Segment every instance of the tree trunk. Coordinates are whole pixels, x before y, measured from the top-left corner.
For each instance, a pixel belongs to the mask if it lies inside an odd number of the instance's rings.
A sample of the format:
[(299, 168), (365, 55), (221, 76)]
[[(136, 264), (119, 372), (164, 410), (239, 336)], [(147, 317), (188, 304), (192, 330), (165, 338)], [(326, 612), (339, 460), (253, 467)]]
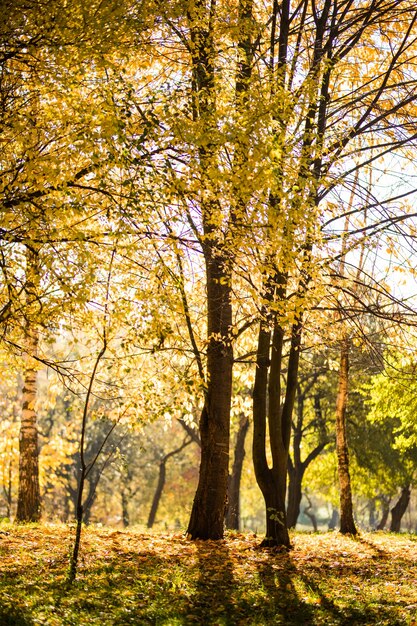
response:
[(125, 528), (129, 526), (130, 524), (129, 512), (128, 507), (128, 502), (129, 500), (127, 496), (126, 492), (123, 488), (121, 491), (121, 497), (122, 515), (122, 519), (123, 527)]
[(148, 519), (147, 527), (151, 529), (155, 522), (156, 515), (165, 484), (166, 480), (166, 464), (169, 459), (182, 451), (186, 447), (195, 440), (191, 437), (185, 439), (181, 445), (177, 448), (164, 455), (159, 464), (159, 468), (157, 484), (154, 495)]
[[(284, 332), (276, 323), (272, 335), (268, 322), (261, 322), (259, 334), (253, 400), (253, 419), (254, 423), (253, 446), (253, 459), (256, 479), (264, 498), (266, 511), (266, 536), (260, 546), (281, 546), (289, 548), (291, 544), (288, 532), (285, 503), (288, 460), (291, 430), (291, 418), (294, 405), (298, 370), (301, 335), (301, 323), (294, 325), (292, 330), (291, 345), (288, 363), (284, 404), (280, 407), (281, 393), (281, 369)], [(272, 467), (269, 467), (266, 452), (266, 429), (267, 417), (269, 429), (269, 444), (271, 449)]]
[(166, 459), (165, 457), (160, 461), (159, 468), (157, 486), (156, 486), (150, 511), (148, 518), (147, 525), (148, 528), (152, 528), (155, 522), (156, 515), (165, 484), (166, 476)]
[[(37, 356), (39, 337), (39, 332), (34, 322), (28, 317), (26, 323), (25, 350), (25, 365), (23, 381), (21, 423), (19, 441), (19, 482), (16, 521), (21, 522), (38, 522), (41, 516), (41, 504), (39, 480), (39, 458), (37, 418), (35, 407), (37, 392), (37, 371), (33, 357)], [(37, 289), (39, 281), (38, 252), (27, 247), (26, 254), (27, 265), (26, 288), (26, 302), (29, 309), (37, 300)]]
[(226, 527), (233, 530), (239, 530), (240, 524), (240, 487), (243, 465), (245, 454), (245, 441), (249, 426), (249, 418), (244, 414), (242, 414), (239, 423), (239, 428), (237, 434), (234, 452), (234, 461), (231, 475), (229, 477), (228, 504), (226, 514)]
[(198, 146), (200, 183), (201, 189), (200, 203), (203, 226), (203, 237), (201, 241), (205, 262), (207, 298), (207, 368), (205, 401), (200, 420), (201, 457), (199, 481), (192, 508), (187, 534), (190, 539), (222, 539), (224, 532), (224, 519), (227, 496), (233, 356), (231, 331), (232, 325), (232, 274), (233, 258), (226, 244), (223, 230), (226, 226), (220, 201), (218, 185), (218, 146), (215, 141), (217, 124), (216, 111), (216, 86), (214, 66), (216, 55), (214, 33), (215, 3), (209, 11), (205, 3), (199, 0), (189, 4), (190, 49), (192, 60), (192, 102), (193, 120), (198, 123), (199, 132), (204, 131), (205, 141)]
[(376, 504), (375, 499), (370, 499), (368, 504), (369, 510), (369, 527), (370, 529), (374, 529), (376, 524)]
[(411, 490), (409, 484), (402, 488), (400, 497), (395, 505), (391, 510), (391, 519), (390, 532), (400, 532), (401, 528), (401, 524), (402, 518), (406, 511), (408, 507), (410, 500)]
[(271, 547), (282, 546), (288, 548), (291, 546), (288, 531), (286, 519), (285, 499), (286, 489), (286, 479), (285, 481), (286, 470), (282, 469), (281, 473), (275, 472), (276, 476), (270, 469), (266, 482), (267, 488), (263, 491), (266, 513), (266, 530), (265, 537), (260, 545), (263, 547)]
[(289, 482), (288, 487), (287, 519), (288, 528), (295, 528), (300, 511), (300, 507), (302, 496), (302, 481), (304, 473), (304, 469), (300, 465), (296, 466), (292, 465), (288, 471)]
[(389, 510), (390, 502), (390, 498), (382, 498), (381, 496), (382, 504), (382, 510), (381, 519), (376, 528), (378, 530), (384, 530), (385, 527), (388, 519), (390, 508)]
[(201, 455), (199, 481), (193, 505), (187, 533), (191, 539), (222, 539), (224, 532), (224, 519), (227, 496), (228, 478), (229, 450), (233, 355), (229, 335), (232, 322), (230, 294), (230, 286), (220, 283), (223, 272), (216, 272), (219, 278), (215, 279), (210, 267), (207, 289), (208, 295), (209, 341), (207, 359), (207, 387), (205, 403), (200, 420)]
[(310, 520), (312, 524), (314, 532), (317, 532), (318, 530), (317, 518), (315, 516), (311, 500), (308, 495), (309, 494), (305, 494), (308, 504), (308, 506), (304, 508), (304, 513)]
[(341, 350), (338, 390), (336, 405), (336, 446), (338, 462), (338, 470), (340, 490), (340, 532), (343, 534), (349, 534), (356, 535), (357, 531), (353, 517), (353, 511), (350, 476), (349, 469), (349, 459), (346, 428), (346, 413), (348, 397), (349, 367), (349, 352), (350, 344), (348, 339), (344, 339), (342, 343)]
[(337, 508), (333, 507), (331, 517), (328, 523), (328, 529), (331, 530), (335, 530), (337, 525), (339, 521), (339, 512)]
[(328, 440), (321, 408), (319, 396), (315, 395), (314, 400), (314, 408), (316, 417), (320, 430), (320, 436), (321, 440), (302, 461), (301, 456), (302, 441), (305, 432), (304, 421), (304, 414), (305, 398), (317, 379), (317, 376), (313, 376), (309, 384), (302, 390), (300, 384), (297, 384), (297, 405), (296, 418), (293, 422), (292, 428), (293, 432), (293, 441), (292, 445), (293, 455), (289, 457), (288, 470), (289, 483), (288, 488), (287, 517), (287, 522), (288, 528), (295, 528), (300, 511), (302, 495), (302, 483), (305, 472), (314, 459), (316, 459), (328, 443)]

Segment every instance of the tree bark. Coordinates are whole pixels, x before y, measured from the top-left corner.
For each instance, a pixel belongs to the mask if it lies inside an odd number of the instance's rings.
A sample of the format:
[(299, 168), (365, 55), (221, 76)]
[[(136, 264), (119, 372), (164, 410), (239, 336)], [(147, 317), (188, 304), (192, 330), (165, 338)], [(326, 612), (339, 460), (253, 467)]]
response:
[(391, 519), (390, 532), (400, 532), (401, 528), (401, 524), (402, 518), (406, 511), (408, 507), (410, 500), (411, 490), (409, 485), (407, 485), (402, 488), (401, 494), (396, 504), (391, 510)]
[(348, 398), (349, 368), (349, 356), (350, 342), (347, 338), (342, 341), (341, 349), (339, 375), (338, 390), (336, 405), (336, 446), (338, 462), (338, 471), (340, 490), (340, 532), (343, 534), (349, 534), (356, 535), (357, 531), (353, 517), (353, 511), (351, 487), (349, 468), (349, 458), (346, 428), (346, 414)]
[(249, 418), (243, 413), (240, 418), (234, 451), (234, 459), (232, 472), (229, 478), (228, 501), (226, 513), (226, 527), (233, 530), (239, 530), (240, 526), (240, 488), (243, 465), (245, 454), (245, 441), (249, 426)]
[[(38, 522), (41, 516), (41, 502), (39, 480), (39, 457), (37, 417), (35, 407), (37, 391), (37, 371), (33, 357), (37, 356), (39, 337), (39, 332), (34, 321), (28, 316), (26, 321), (25, 338), (25, 367), (23, 381), (21, 423), (19, 441), (19, 480), (16, 522)], [(38, 300), (39, 268), (38, 251), (28, 246), (26, 250), (27, 273), (26, 280), (26, 301), (28, 309)]]

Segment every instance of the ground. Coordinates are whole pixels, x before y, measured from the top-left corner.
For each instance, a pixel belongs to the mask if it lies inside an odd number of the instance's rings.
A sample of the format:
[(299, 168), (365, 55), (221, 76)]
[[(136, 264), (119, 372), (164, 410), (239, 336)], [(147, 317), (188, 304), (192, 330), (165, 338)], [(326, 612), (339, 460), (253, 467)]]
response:
[(55, 525), (20, 526), (0, 525), (0, 626), (62, 626), (178, 625), (259, 626), (272, 624), (299, 625), (417, 625), (417, 535), (363, 534), (358, 538), (342, 537), (338, 532), (313, 534), (297, 533), (292, 535), (293, 549), (289, 552), (259, 549), (260, 537), (230, 533), (224, 541), (215, 542), (189, 541), (180, 534), (160, 535), (93, 527), (83, 530), (80, 566), (75, 583), (68, 588), (66, 579), (73, 528)]

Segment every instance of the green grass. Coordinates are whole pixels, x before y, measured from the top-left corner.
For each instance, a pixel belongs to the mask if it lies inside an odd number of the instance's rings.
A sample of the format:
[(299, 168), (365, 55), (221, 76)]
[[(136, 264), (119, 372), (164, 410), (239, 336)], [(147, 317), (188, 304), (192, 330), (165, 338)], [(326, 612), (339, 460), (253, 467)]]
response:
[(1, 525), (0, 531), (0, 626), (25, 626), (42, 624), (50, 626), (95, 625), (99, 626), (146, 625), (177, 625), (260, 626), (265, 624), (306, 625), (312, 624), (337, 625), (373, 624), (392, 626), (403, 624), (417, 626), (417, 538), (412, 535), (364, 534), (357, 539), (343, 537), (336, 533), (310, 534), (293, 534), (294, 549), (289, 553), (258, 549), (259, 539), (251, 535), (231, 534), (222, 542), (190, 542), (179, 534), (166, 536), (91, 527), (84, 530), (79, 571), (76, 582), (69, 588), (65, 585), (72, 531), (64, 526), (21, 526)]

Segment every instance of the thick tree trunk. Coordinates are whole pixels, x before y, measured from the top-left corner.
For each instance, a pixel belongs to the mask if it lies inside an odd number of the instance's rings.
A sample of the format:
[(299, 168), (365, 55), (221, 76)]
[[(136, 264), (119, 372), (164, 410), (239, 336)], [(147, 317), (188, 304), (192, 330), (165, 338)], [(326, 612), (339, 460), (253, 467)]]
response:
[(229, 478), (228, 501), (226, 515), (226, 527), (233, 530), (239, 530), (240, 526), (240, 487), (243, 465), (245, 454), (245, 441), (249, 426), (249, 418), (243, 413), (240, 418), (234, 451), (234, 459), (232, 472)]
[[(269, 470), (269, 474), (266, 481), (267, 489), (263, 490), (266, 512), (266, 530), (265, 537), (260, 545), (263, 547), (269, 547), (282, 546), (288, 548), (291, 546), (287, 527), (285, 501), (286, 489), (286, 482), (285, 477), (286, 471), (283, 467), (276, 483), (277, 476), (273, 476), (272, 470)], [(278, 474), (278, 472), (273, 473)]]
[(409, 485), (407, 485), (402, 488), (401, 494), (396, 504), (391, 510), (391, 519), (390, 532), (400, 532), (401, 528), (401, 522), (404, 515), (408, 507), (410, 500), (411, 490)]
[(207, 295), (208, 299), (208, 335), (209, 341), (207, 353), (207, 386), (205, 402), (200, 421), (201, 455), (199, 481), (194, 501), (187, 533), (191, 539), (221, 539), (224, 533), (224, 519), (227, 496), (228, 480), (229, 450), (233, 355), (230, 334), (232, 319), (230, 277), (226, 274), (218, 260), (213, 259), (208, 265)]
[(349, 459), (346, 428), (346, 413), (348, 397), (349, 367), (349, 352), (350, 344), (348, 338), (342, 341), (341, 351), (338, 390), (336, 405), (336, 446), (338, 462), (338, 470), (340, 490), (340, 532), (344, 534), (349, 534), (356, 535), (357, 531), (353, 517), (353, 511), (350, 476), (349, 469)]
[[(37, 371), (33, 365), (28, 364), (24, 374), (22, 412), (19, 443), (19, 482), (16, 518), (17, 522), (34, 522), (39, 521), (41, 514), (41, 504), (39, 482), (39, 461), (38, 438), (37, 418), (34, 406), (36, 401), (37, 383)], [(32, 349), (36, 345), (32, 337)]]
[[(41, 514), (41, 502), (39, 480), (39, 458), (37, 416), (35, 409), (37, 390), (37, 371), (33, 357), (37, 356), (39, 337), (39, 333), (34, 322), (28, 318), (26, 324), (25, 350), (26, 350), (24, 375), (23, 380), (21, 421), (19, 441), (19, 482), (16, 521), (21, 522), (34, 522), (39, 521)], [(26, 254), (27, 263), (26, 292), (26, 300), (28, 308), (37, 301), (37, 289), (39, 281), (38, 252), (28, 247)]]

